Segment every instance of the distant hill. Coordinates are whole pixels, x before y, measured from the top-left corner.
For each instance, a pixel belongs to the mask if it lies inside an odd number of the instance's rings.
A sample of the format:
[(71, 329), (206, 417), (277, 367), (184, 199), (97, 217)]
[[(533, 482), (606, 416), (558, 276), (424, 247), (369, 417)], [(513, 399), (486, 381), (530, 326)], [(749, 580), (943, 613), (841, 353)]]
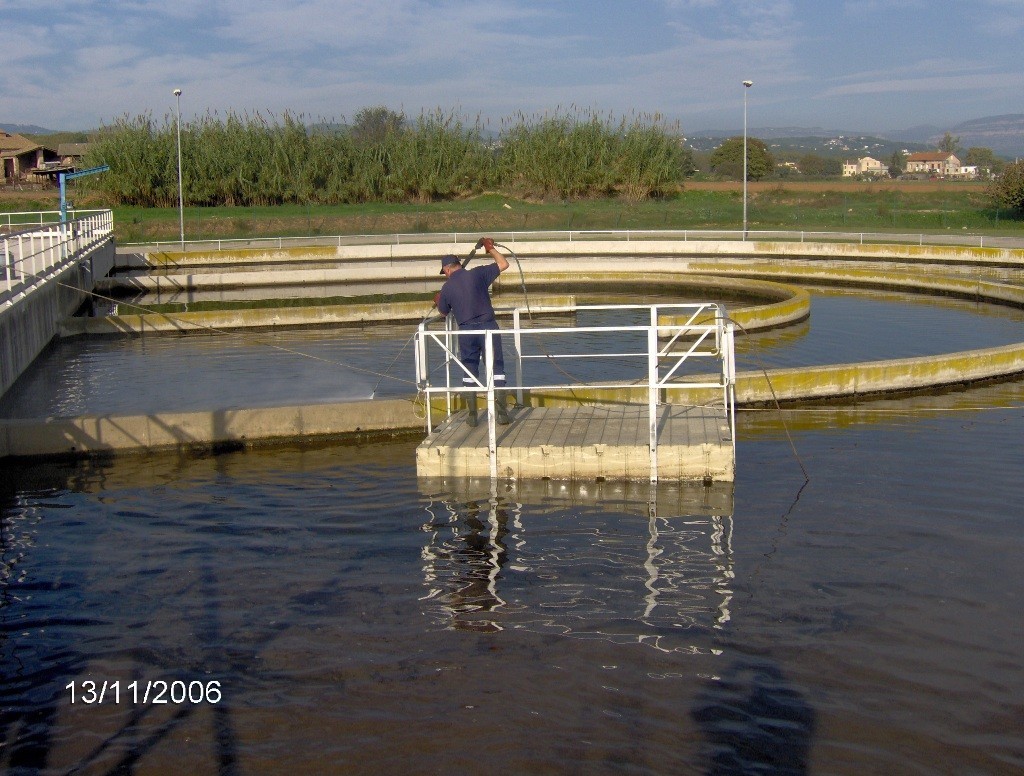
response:
[(0, 131), (4, 131), (12, 134), (31, 135), (44, 135), (57, 134), (58, 131), (48, 129), (34, 125), (6, 124), (0, 124)]
[(919, 143), (896, 140), (870, 135), (845, 134), (832, 137), (783, 137), (765, 140), (775, 156), (791, 156), (799, 154), (815, 153), (825, 157), (852, 160), (868, 156), (887, 163), (894, 152), (909, 153), (930, 150), (931, 146)]
[[(887, 162), (895, 151), (903, 153), (930, 150), (932, 146), (924, 144), (896, 140), (870, 135), (821, 130), (822, 134), (809, 134), (799, 135), (777, 134), (773, 136), (759, 129), (748, 131), (748, 136), (763, 140), (775, 156), (781, 159), (797, 157), (806, 154), (816, 154), (826, 158), (855, 159), (866, 156)], [(687, 145), (697, 151), (709, 152), (719, 145), (725, 137), (734, 137), (735, 133), (727, 133), (720, 136), (701, 135), (687, 138)], [(803, 129), (806, 134), (818, 131)]]
[[(860, 135), (867, 134), (861, 131), (853, 132), (849, 130), (800, 127), (756, 127), (748, 129), (748, 136), (766, 140), (770, 139), (812, 137), (819, 138), (834, 137), (853, 134)], [(742, 130), (731, 130), (713, 129), (697, 131), (693, 134), (698, 137), (723, 139), (742, 135)]]
[(886, 138), (898, 141), (916, 143), (922, 143), (934, 145), (930, 140), (937, 136), (941, 140), (945, 130), (938, 126), (934, 125), (918, 125), (910, 128), (899, 130), (890, 130), (879, 133)]
[(1024, 114), (1009, 114), (971, 120), (931, 135), (928, 139), (933, 145), (941, 141), (946, 131), (955, 137), (959, 137), (962, 146), (965, 150), (973, 146), (990, 148), (995, 154), (1006, 157), (1024, 157)]
[[(947, 131), (959, 139), (964, 150), (977, 146), (989, 148), (997, 155), (1006, 158), (1024, 157), (1024, 114), (1008, 114), (970, 120), (948, 128), (935, 125), (919, 125), (905, 129), (869, 133), (851, 130), (798, 127), (760, 127), (748, 129), (748, 135), (764, 140), (773, 148), (788, 148), (793, 146), (824, 155), (835, 155), (835, 150), (847, 145), (850, 153), (876, 156), (888, 149), (889, 155), (894, 150), (935, 150)], [(725, 138), (740, 135), (742, 130), (701, 130), (686, 138), (695, 150), (711, 150)]]

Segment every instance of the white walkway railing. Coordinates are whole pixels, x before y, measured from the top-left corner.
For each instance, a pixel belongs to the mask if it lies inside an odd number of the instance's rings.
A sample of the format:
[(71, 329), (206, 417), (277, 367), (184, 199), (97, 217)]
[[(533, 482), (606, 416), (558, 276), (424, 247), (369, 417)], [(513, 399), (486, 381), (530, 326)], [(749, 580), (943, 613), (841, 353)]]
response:
[[(682, 242), (723, 241), (751, 242), (760, 241), (795, 242), (836, 242), (862, 244), (902, 244), (977, 247), (988, 248), (1024, 248), (1024, 237), (1014, 236), (961, 233), (930, 234), (921, 233), (851, 231), (766, 230), (760, 231), (681, 229), (628, 229), (622, 230), (520, 230), (492, 232), (494, 239), (510, 245), (534, 242), (582, 242), (603, 241), (624, 242), (647, 241), (678, 241)], [(480, 232), (426, 232), (409, 233), (190, 240), (184, 246), (185, 251), (227, 251), (245, 249), (279, 249), (315, 246), (410, 245), (476, 243)], [(150, 243), (122, 243), (122, 247), (158, 251), (177, 251), (182, 249), (181, 241), (175, 240)]]
[[(61, 210), (53, 211), (38, 211), (4, 212), (0, 213), (0, 232), (11, 232), (17, 230), (22, 230), (36, 226), (61, 223)], [(69, 209), (66, 214), (69, 219), (78, 219), (111, 211), (96, 209)]]
[[(521, 404), (527, 391), (568, 391), (587, 387), (607, 390), (644, 388), (647, 408), (652, 480), (657, 479), (658, 407), (665, 389), (718, 389), (735, 449), (735, 369), (734, 328), (721, 304), (697, 304), (557, 306), (512, 309), (513, 327), (499, 330), (456, 330), (450, 318), (432, 317), (420, 323), (415, 338), (415, 364), (417, 387), (425, 395), (427, 431), (432, 433), (435, 422), (432, 398), (444, 396), (446, 417), (454, 414), (457, 395), (485, 392), (492, 478), (497, 476), (496, 391), (515, 392)], [(594, 313), (609, 317), (641, 316), (647, 322), (560, 326), (539, 326), (523, 319), (524, 313), (541, 315)], [(480, 375), (471, 374), (459, 359), (459, 337), (482, 334), (485, 339)], [(506, 357), (506, 373), (510, 364), (516, 368), (503, 387), (494, 385), (494, 355), (499, 337)], [(584, 369), (594, 376), (579, 378), (568, 369)], [(707, 360), (717, 361), (717, 371), (708, 374)], [(572, 366), (596, 362), (596, 367)]]
[(44, 224), (36, 228), (0, 236), (0, 307), (10, 307), (48, 282), (69, 265), (81, 259), (93, 249), (113, 237), (113, 218), (111, 210), (103, 210), (62, 223)]

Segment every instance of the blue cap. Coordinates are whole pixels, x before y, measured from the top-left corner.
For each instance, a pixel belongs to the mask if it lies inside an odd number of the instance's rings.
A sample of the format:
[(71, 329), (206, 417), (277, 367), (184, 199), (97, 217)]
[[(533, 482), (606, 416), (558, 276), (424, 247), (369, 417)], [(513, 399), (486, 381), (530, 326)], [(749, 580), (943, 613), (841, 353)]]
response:
[(441, 262), (442, 268), (440, 274), (444, 275), (444, 270), (448, 265), (453, 264), (457, 264), (461, 265), (461, 260), (456, 256), (452, 254), (449, 254), (442, 257)]

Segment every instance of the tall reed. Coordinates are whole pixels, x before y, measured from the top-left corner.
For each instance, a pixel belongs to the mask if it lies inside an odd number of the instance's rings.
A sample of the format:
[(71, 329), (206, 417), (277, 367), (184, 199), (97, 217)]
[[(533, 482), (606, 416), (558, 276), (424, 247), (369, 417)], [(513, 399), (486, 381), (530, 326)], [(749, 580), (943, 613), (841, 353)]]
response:
[[(688, 157), (676, 127), (666, 126), (657, 116), (615, 120), (592, 112), (526, 118), (523, 114), (504, 122), (496, 137), (486, 137), (479, 118), (469, 127), (452, 112), (437, 110), (368, 138), (356, 135), (344, 127), (307, 123), (304, 118), (287, 112), (278, 117), (255, 114), (207, 114), (181, 126), (182, 181), (186, 203), (193, 206), (357, 203), (362, 202), (426, 202), (458, 198), (493, 188), (521, 196), (564, 199), (619, 194), (638, 200), (668, 192), (682, 183)], [(114, 204), (164, 208), (177, 203), (176, 121), (166, 114), (161, 125), (145, 115), (119, 118), (99, 132), (87, 163), (111, 165), (110, 173), (92, 180)]]

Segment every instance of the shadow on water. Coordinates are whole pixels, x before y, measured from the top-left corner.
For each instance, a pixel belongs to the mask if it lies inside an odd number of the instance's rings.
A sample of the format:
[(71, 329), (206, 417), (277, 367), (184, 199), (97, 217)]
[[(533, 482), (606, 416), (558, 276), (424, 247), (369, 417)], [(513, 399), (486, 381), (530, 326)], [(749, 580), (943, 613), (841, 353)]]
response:
[[(223, 626), (224, 614), (220, 592), (219, 559), (211, 544), (203, 544), (195, 564), (198, 574), (192, 592), (199, 603), (189, 631), (196, 650), (182, 659), (161, 652), (157, 645), (130, 648), (131, 675), (95, 674), (96, 660), (118, 660), (120, 648), (98, 655), (95, 647), (83, 646), (76, 626), (108, 628), (111, 622), (72, 612), (89, 595), (80, 569), (50, 568), (53, 578), (27, 584), (19, 577), (21, 565), (41, 566), (40, 559), (32, 557), (37, 544), (32, 516), (45, 508), (63, 507), (61, 495), (105, 480), (107, 464), (80, 462), (41, 468), (10, 466), (0, 474), (0, 676), (0, 766), (14, 773), (34, 773), (53, 768), (109, 774), (132, 774), (148, 755), (175, 736), (181, 736), (191, 717), (206, 713), (213, 740), (209, 751), (217, 773), (227, 776), (238, 773), (238, 744), (231, 699), (237, 695), (238, 682), (255, 674), (259, 646), (273, 640), (282, 626), (254, 627), (254, 649), (239, 649)], [(75, 756), (75, 762), (53, 762), (53, 754), (66, 746), (68, 718), (76, 706), (99, 709), (102, 704), (119, 712), (117, 724), (107, 726), (101, 740)], [(160, 674), (190, 686), (199, 682), (209, 689), (210, 676), (218, 676), (216, 702), (210, 694), (204, 703), (168, 701), (139, 702), (144, 687), (161, 685)], [(28, 598), (49, 599), (29, 606), (29, 613), (10, 617), (17, 605), (24, 609)], [(100, 694), (102, 683), (107, 684), (105, 701)], [(133, 681), (140, 688), (134, 693), (128, 691)], [(114, 697), (113, 682), (118, 681), (118, 695)], [(87, 547), (72, 550), (87, 553)]]
[[(766, 656), (737, 659), (701, 689), (690, 713), (703, 738), (701, 757), (705, 761), (704, 773), (713, 776), (754, 773), (799, 775), (809, 773), (809, 758), (815, 730), (815, 712), (806, 697), (787, 679), (778, 663)], [(794, 446), (792, 452), (805, 480), (795, 491), (792, 502), (781, 516), (769, 551), (763, 555), (766, 562), (770, 562), (786, 529), (787, 524), (811, 480)], [(762, 572), (760, 562), (751, 573), (751, 580)], [(743, 651), (736, 645), (731, 645), (731, 652)], [(792, 446), (792, 440), (787, 429), (786, 436)]]
[[(694, 701), (690, 714), (703, 738), (699, 756), (706, 776), (738, 776), (749, 773), (798, 775), (809, 773), (809, 759), (815, 731), (815, 713), (807, 698), (787, 679), (778, 663), (767, 656), (745, 656), (733, 661), (703, 686)], [(805, 478), (796, 490), (792, 503), (781, 516), (769, 550), (763, 558), (770, 563), (789, 519), (810, 481), (801, 462), (800, 466)], [(742, 653), (742, 646), (729, 643), (730, 633), (726, 628), (723, 634), (723, 651)], [(752, 571), (751, 578), (759, 575), (763, 567), (760, 562)]]
[(786, 678), (777, 664), (766, 658), (748, 658), (734, 661), (713, 682), (709, 682), (697, 696), (691, 714), (703, 737), (704, 773), (710, 776), (725, 776), (735, 774), (808, 774), (809, 757), (815, 729), (815, 714), (807, 699)]
[[(10, 468), (6, 467), (0, 472), (0, 667), (4, 681), (0, 685), (0, 750), (0, 763), (16, 772), (20, 769), (34, 769), (46, 763), (57, 713), (57, 696), (45, 701), (26, 702), (41, 679), (52, 686), (61, 685), (81, 671), (85, 662), (79, 653), (67, 649), (59, 666), (50, 667), (35, 659), (35, 654), (23, 654), (17, 647), (17, 634), (25, 625), (13, 613), (16, 605), (23, 601), (22, 596), (32, 595), (36, 586), (23, 584), (14, 589), (17, 582), (23, 581), (21, 568), (31, 556), (35, 542), (34, 527), (38, 519), (34, 512), (35, 503), (45, 498), (53, 489), (48, 483), (20, 483), (21, 487), (16, 487)], [(16, 742), (8, 749), (9, 741)]]

